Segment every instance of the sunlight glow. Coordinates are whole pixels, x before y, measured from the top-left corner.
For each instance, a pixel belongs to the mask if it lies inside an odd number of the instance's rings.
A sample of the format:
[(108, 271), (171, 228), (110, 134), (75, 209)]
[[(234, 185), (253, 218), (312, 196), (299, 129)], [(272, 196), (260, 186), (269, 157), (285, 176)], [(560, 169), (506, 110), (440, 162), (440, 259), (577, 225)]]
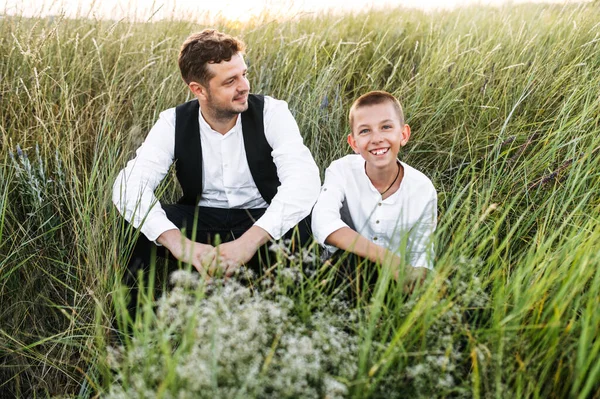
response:
[(590, 0), (456, 0), (303, 0), (284, 1), (264, 0), (225, 0), (221, 1), (207, 0), (109, 0), (89, 1), (67, 0), (30, 0), (26, 2), (19, 0), (0, 0), (0, 14), (31, 16), (63, 15), (70, 18), (79, 17), (106, 19), (129, 19), (141, 21), (168, 19), (175, 19), (195, 21), (210, 21), (220, 17), (233, 21), (246, 21), (266, 11), (273, 17), (281, 17), (286, 18), (301, 14), (326, 11), (335, 12), (350, 12), (401, 6), (429, 11), (440, 9), (447, 9), (476, 4), (500, 6), (505, 4), (534, 3), (552, 2), (561, 4), (592, 1)]

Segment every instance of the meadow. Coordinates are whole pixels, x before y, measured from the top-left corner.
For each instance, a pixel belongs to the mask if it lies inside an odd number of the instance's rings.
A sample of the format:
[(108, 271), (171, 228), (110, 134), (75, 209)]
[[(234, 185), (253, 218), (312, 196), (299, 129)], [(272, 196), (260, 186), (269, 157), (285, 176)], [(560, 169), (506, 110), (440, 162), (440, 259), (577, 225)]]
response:
[[(435, 271), (409, 296), (383, 272), (372, 296), (347, 302), (325, 283), (332, 269), (319, 261), (316, 245), (294, 255), (283, 242), (272, 246), (278, 257), (272, 275), (206, 284), (184, 271), (174, 276), (175, 288), (162, 298), (146, 298), (144, 316), (121, 348), (109, 340), (114, 301), (119, 315), (123, 304), (119, 283), (130, 242), (121, 241), (122, 222), (111, 202), (111, 186), (118, 172), (132, 156), (161, 111), (191, 98), (177, 70), (176, 57), (185, 36), (206, 26), (180, 21), (139, 23), (59, 18), (31, 19), (12, 16), (0, 17), (0, 397), (351, 397), (600, 398), (600, 2), (583, 5), (528, 5), (500, 8), (475, 7), (431, 14), (401, 8), (342, 15), (320, 14), (277, 20), (265, 14), (246, 23), (218, 20), (212, 26), (245, 39), (252, 91), (286, 100), (321, 171), (333, 160), (350, 152), (346, 143), (348, 106), (359, 94), (379, 88), (399, 96), (413, 133), (399, 157), (429, 176), (439, 192)], [(179, 192), (172, 175), (159, 189), (163, 201), (175, 201)]]

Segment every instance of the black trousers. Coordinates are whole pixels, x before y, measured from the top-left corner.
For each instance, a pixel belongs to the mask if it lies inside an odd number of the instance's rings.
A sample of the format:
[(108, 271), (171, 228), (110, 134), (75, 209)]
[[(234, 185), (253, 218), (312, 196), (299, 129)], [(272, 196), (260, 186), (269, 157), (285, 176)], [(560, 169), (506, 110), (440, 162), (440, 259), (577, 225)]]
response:
[[(267, 209), (230, 209), (201, 207), (177, 204), (170, 204), (162, 206), (169, 220), (175, 224), (187, 238), (206, 244), (214, 244), (218, 235), (220, 242), (229, 242), (243, 235), (264, 213)], [(123, 283), (129, 288), (128, 310), (131, 317), (135, 318), (138, 302), (139, 272), (146, 281), (151, 263), (155, 263), (157, 267), (156, 276), (166, 276), (177, 269), (177, 262), (156, 262), (155, 257), (166, 258), (170, 255), (165, 247), (156, 245), (140, 233), (127, 264), (123, 279)], [(298, 224), (296, 229), (291, 230), (283, 237), (292, 240), (295, 247), (307, 245), (312, 239), (310, 227), (310, 215)], [(262, 263), (269, 258), (268, 244), (258, 250), (257, 253), (247, 266), (260, 274)], [(131, 238), (136, 231), (128, 225), (126, 229)], [(144, 281), (144, 287), (148, 282)]]

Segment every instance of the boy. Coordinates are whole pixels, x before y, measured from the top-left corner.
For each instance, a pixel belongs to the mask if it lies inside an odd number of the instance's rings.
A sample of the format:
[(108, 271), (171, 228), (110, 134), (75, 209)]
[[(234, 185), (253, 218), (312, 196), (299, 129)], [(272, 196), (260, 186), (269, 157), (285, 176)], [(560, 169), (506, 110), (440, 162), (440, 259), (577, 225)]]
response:
[(437, 216), (437, 193), (431, 181), (422, 173), (397, 159), (397, 154), (410, 138), (410, 127), (405, 123), (401, 106), (398, 100), (388, 92), (374, 91), (363, 95), (354, 102), (349, 113), (350, 133), (346, 139), (356, 154), (348, 155), (333, 162), (326, 171), (324, 184), (312, 215), (312, 228), (315, 239), (329, 251), (340, 249), (392, 269), (394, 277), (398, 277), (399, 268), (405, 266), (406, 282), (410, 284), (423, 279), (427, 270), (433, 267), (433, 247), (432, 236), (435, 229)]

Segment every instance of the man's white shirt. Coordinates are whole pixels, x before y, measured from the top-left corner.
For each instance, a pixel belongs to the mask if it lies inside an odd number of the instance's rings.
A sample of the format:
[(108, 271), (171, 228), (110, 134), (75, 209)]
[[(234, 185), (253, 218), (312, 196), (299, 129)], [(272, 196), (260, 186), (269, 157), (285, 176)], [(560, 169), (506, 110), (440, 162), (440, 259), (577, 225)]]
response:
[(344, 227), (350, 227), (369, 240), (405, 258), (408, 264), (415, 267), (433, 268), (433, 245), (432, 238), (437, 219), (437, 193), (431, 181), (424, 174), (402, 162), (404, 174), (399, 190), (384, 200), (367, 176), (365, 170), (365, 160), (359, 155), (353, 153), (335, 161), (326, 170), (324, 184), (312, 214), (312, 229), (316, 240), (330, 251), (338, 249), (325, 243), (326, 238), (332, 233)]
[[(309, 214), (319, 192), (320, 182), (319, 171), (308, 149), (304, 144), (296, 122), (289, 110), (286, 102), (265, 96), (264, 113), (264, 131), (266, 139), (273, 150), (272, 155), (281, 184), (270, 205), (260, 195), (249, 169), (243, 140), (241, 119), (239, 115), (235, 126), (224, 135), (213, 130), (199, 113), (199, 118), (203, 165), (203, 189), (199, 206), (219, 208), (267, 208), (263, 216), (255, 222), (256, 226), (263, 228), (275, 239), (279, 239), (290, 229)], [(154, 241), (165, 231), (177, 228), (167, 217), (153, 192), (166, 175), (174, 160), (175, 130), (175, 107), (162, 112), (144, 142), (136, 152), (136, 157), (127, 164), (117, 177), (113, 187), (113, 202), (124, 217), (137, 229), (141, 224), (141, 231), (149, 240)]]

